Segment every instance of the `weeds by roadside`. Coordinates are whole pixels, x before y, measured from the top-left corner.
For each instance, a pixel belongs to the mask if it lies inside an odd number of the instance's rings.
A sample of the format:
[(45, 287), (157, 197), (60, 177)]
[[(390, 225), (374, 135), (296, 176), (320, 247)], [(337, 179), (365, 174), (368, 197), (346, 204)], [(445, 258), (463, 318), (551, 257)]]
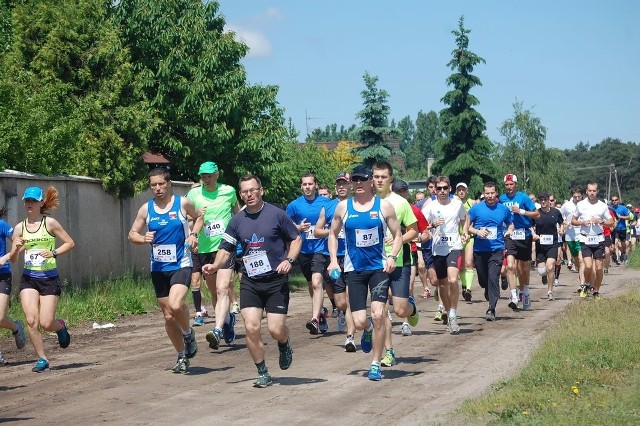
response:
[[(617, 298), (590, 301), (571, 304), (558, 322), (546, 335), (528, 363), (516, 377), (495, 384), (493, 390), (488, 396), (466, 402), (456, 414), (464, 417), (463, 423), (507, 425), (527, 424), (584, 425), (617, 424), (640, 424), (640, 329), (637, 325), (637, 320), (640, 316), (640, 280), (635, 280), (629, 292)], [(640, 251), (635, 251), (630, 262), (630, 266), (640, 267)]]

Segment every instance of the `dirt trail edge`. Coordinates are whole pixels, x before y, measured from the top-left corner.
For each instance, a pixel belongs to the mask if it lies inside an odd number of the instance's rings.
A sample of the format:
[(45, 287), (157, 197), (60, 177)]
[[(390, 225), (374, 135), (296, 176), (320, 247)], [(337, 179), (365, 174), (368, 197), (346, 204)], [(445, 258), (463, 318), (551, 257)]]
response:
[[(11, 338), (0, 342), (1, 349), (10, 364), (0, 368), (0, 423), (39, 424), (224, 424), (296, 424), (339, 421), (348, 424), (362, 424), (375, 421), (379, 424), (434, 424), (440, 415), (456, 408), (466, 399), (488, 391), (491, 384), (518, 371), (542, 336), (570, 302), (595, 303), (591, 300), (577, 300), (578, 276), (563, 267), (560, 286), (554, 293), (556, 301), (546, 301), (546, 291), (536, 273), (531, 274), (533, 302), (531, 311), (514, 312), (508, 309), (505, 291), (497, 307), (497, 322), (485, 322), (486, 301), (482, 300), (482, 290), (475, 283), (472, 303), (459, 303), (461, 334), (450, 336), (442, 324), (432, 320), (436, 305), (433, 299), (417, 299), (422, 316), (411, 337), (402, 337), (399, 332), (401, 322), (394, 318), (394, 345), (398, 359), (398, 365), (383, 370), (384, 379), (377, 383), (366, 379), (370, 354), (344, 352), (345, 334), (336, 332), (336, 319), (329, 319), (330, 332), (320, 336), (310, 336), (305, 327), (311, 300), (305, 290), (292, 294), (288, 319), (295, 359), (289, 371), (278, 370), (277, 347), (263, 327), (267, 354), (266, 361), (275, 384), (267, 389), (252, 388), (256, 370), (246, 349), (242, 320), (237, 323), (238, 338), (235, 346), (210, 351), (204, 337), (214, 323), (210, 318), (204, 327), (195, 328), (200, 351), (192, 361), (189, 375), (174, 374), (169, 370), (175, 362), (175, 354), (165, 333), (161, 314), (156, 313), (117, 320), (115, 328), (92, 330), (91, 324), (71, 329), (73, 341), (67, 350), (58, 349), (55, 336), (45, 336), (45, 343), (52, 367), (50, 372), (38, 374), (30, 372), (36, 357), (29, 342), (25, 350), (17, 351)], [(625, 292), (630, 281), (638, 279), (638, 272), (621, 267), (612, 267), (602, 289), (605, 299)], [(416, 281), (416, 294), (421, 294), (420, 283)]]

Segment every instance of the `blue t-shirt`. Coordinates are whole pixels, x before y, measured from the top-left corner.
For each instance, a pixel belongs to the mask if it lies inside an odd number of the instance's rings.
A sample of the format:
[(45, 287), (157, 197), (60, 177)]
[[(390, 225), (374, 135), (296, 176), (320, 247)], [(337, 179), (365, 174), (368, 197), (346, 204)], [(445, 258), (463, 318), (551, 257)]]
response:
[[(236, 252), (237, 246), (241, 244), (243, 260), (242, 264), (243, 274), (253, 280), (260, 281), (268, 281), (279, 275), (276, 271), (277, 266), (285, 259), (288, 251), (287, 244), (297, 238), (300, 234), (293, 222), (284, 211), (268, 203), (264, 203), (264, 207), (257, 213), (249, 213), (245, 208), (233, 216), (223, 235), (220, 248), (231, 253)], [(249, 274), (246, 268), (252, 268), (246, 263), (253, 263), (255, 274)], [(264, 254), (268, 262), (268, 266), (263, 264), (256, 266), (256, 262), (265, 262)]]
[[(511, 207), (517, 205), (520, 209), (528, 211), (535, 211), (536, 209), (534, 202), (524, 193), (519, 191), (517, 191), (512, 198), (506, 194), (501, 194), (498, 201), (510, 209), (511, 211)], [(525, 237), (531, 237), (531, 232), (530, 227), (533, 227), (533, 220), (530, 218), (523, 215), (511, 213), (514, 226), (515, 229), (525, 229)]]
[(326, 246), (326, 242), (327, 238), (316, 238), (313, 234), (314, 229), (319, 217), (322, 208), (325, 207), (325, 212), (332, 200), (323, 196), (317, 196), (312, 200), (307, 200), (304, 196), (300, 196), (289, 204), (286, 209), (286, 213), (293, 221), (297, 226), (305, 219), (311, 226), (308, 231), (302, 234), (302, 244), (301, 253), (306, 254), (318, 253), (323, 252)]
[[(325, 207), (325, 218), (327, 223), (327, 227), (331, 228), (331, 224), (335, 214), (335, 210), (339, 203), (339, 199), (333, 199), (329, 205), (330, 206)], [(338, 243), (337, 256), (341, 257), (345, 255), (345, 235), (344, 228), (342, 228), (339, 233), (337, 239)], [(328, 239), (327, 237), (323, 253), (324, 255), (329, 255), (328, 248)]]
[[(629, 216), (630, 212), (626, 206), (619, 204), (618, 206), (614, 207), (615, 206), (610, 206), (616, 213), (618, 216)], [(616, 230), (621, 231), (627, 230), (626, 229), (626, 220), (618, 220), (616, 227)]]
[(474, 251), (484, 252), (489, 251), (504, 250), (504, 231), (512, 222), (512, 215), (510, 209), (503, 204), (497, 203), (491, 206), (487, 205), (487, 203), (483, 201), (472, 206), (468, 213), (470, 220), (470, 224), (476, 229), (482, 229), (486, 228), (490, 231), (490, 235), (485, 239), (475, 234), (474, 243)]
[[(0, 256), (4, 256), (7, 253), (6, 248), (7, 250), (6, 239), (11, 238), (13, 234), (13, 228), (5, 221), (0, 219)], [(11, 272), (10, 265), (10, 261), (7, 261), (4, 266), (0, 267), (0, 274), (10, 274)]]
[(347, 213), (344, 219), (344, 225), (346, 240), (346, 250), (344, 262), (344, 272), (359, 271), (373, 271), (383, 269), (386, 258), (386, 254), (384, 246), (384, 239), (387, 227), (384, 216), (381, 211), (381, 201), (377, 195), (374, 199), (374, 203), (370, 210), (363, 212), (356, 211), (353, 206), (353, 198), (347, 199)]

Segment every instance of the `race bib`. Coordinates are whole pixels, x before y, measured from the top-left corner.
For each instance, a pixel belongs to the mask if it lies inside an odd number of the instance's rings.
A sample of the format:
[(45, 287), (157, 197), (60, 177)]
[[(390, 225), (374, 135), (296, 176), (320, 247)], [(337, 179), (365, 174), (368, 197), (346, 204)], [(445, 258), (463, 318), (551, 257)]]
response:
[(43, 266), (46, 261), (46, 259), (39, 254), (45, 250), (41, 249), (30, 249), (25, 251), (24, 261), (25, 267), (29, 268), (34, 267), (38, 267)]
[(540, 235), (540, 244), (543, 245), (553, 245), (554, 241), (554, 237), (553, 235), (543, 234), (544, 235)]
[(225, 228), (224, 224), (222, 220), (214, 220), (212, 221), (207, 221), (204, 228), (206, 237), (212, 237), (224, 234)]
[(601, 235), (587, 235), (586, 238), (586, 244), (589, 245), (598, 245), (601, 241)]
[(526, 236), (525, 231), (524, 229), (515, 229), (512, 233), (511, 235), (511, 239), (514, 240), (525, 240)]
[(490, 232), (489, 233), (486, 238), (486, 239), (491, 240), (496, 240), (497, 238), (497, 227), (486, 227), (488, 228), (483, 228)]
[(272, 269), (267, 256), (266, 252), (258, 252), (243, 257), (243, 262), (248, 276), (252, 277), (266, 273), (271, 272)]
[(305, 232), (305, 239), (308, 240), (313, 240), (317, 239), (314, 234), (315, 226), (310, 226), (309, 230)]
[(153, 257), (154, 261), (166, 263), (173, 262), (177, 262), (177, 250), (175, 244), (165, 244), (161, 245), (153, 245), (152, 249)]
[(355, 230), (356, 236), (356, 247), (367, 247), (379, 244), (379, 237), (377, 228), (365, 229), (367, 230), (357, 229)]
[(445, 246), (450, 247), (454, 245), (454, 238), (455, 238), (457, 234), (453, 233), (446, 233), (448, 234), (444, 234), (440, 235), (439, 240), (436, 241), (435, 245), (438, 246)]

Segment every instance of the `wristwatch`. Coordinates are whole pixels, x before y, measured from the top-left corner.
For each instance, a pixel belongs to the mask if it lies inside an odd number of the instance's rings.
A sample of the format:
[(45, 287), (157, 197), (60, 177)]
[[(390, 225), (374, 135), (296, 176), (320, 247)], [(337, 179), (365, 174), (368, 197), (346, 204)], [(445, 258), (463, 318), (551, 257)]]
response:
[(291, 264), (293, 264), (295, 260), (292, 258), (287, 258), (286, 260)]
[(386, 256), (389, 258), (392, 258), (394, 261), (397, 260), (397, 255), (394, 255), (390, 254)]
[(54, 249), (52, 252), (52, 254), (53, 258), (57, 258), (58, 254), (57, 250)]
[(197, 233), (193, 232), (192, 232), (188, 235), (191, 236), (197, 237), (198, 235)]

